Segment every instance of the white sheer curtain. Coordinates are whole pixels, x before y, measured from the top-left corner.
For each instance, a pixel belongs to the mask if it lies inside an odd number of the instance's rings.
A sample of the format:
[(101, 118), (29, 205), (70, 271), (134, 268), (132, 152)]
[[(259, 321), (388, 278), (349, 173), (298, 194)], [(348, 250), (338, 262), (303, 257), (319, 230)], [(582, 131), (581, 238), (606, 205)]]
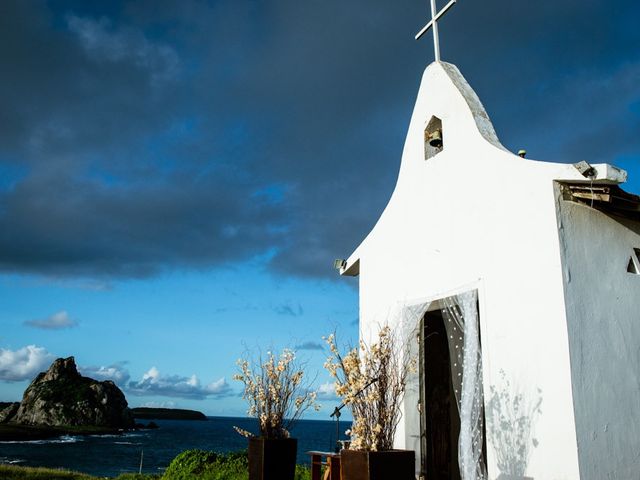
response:
[(452, 379), (460, 417), (460, 432), (458, 446), (459, 467), (462, 480), (485, 480), (487, 476), (483, 455), (483, 405), (482, 368), (477, 305), (477, 291), (473, 290), (457, 295), (445, 298), (440, 301), (449, 343)]
[[(413, 450), (417, 453), (423, 450), (422, 442), (425, 434), (422, 430), (422, 416), (425, 407), (421, 405), (421, 381), (420, 377), (423, 373), (423, 366), (408, 376), (404, 401), (405, 448)], [(408, 343), (406, 362), (417, 361), (420, 357), (420, 347), (422, 319), (430, 306), (431, 301), (402, 307), (402, 322), (403, 336)], [(416, 457), (416, 477), (422, 474), (422, 462), (421, 457), (419, 453)]]
[[(460, 418), (460, 433), (458, 443), (458, 456), (459, 468), (462, 480), (484, 480), (488, 479), (483, 454), (484, 416), (483, 407), (482, 368), (477, 303), (477, 290), (473, 290), (441, 299), (436, 303), (442, 312), (449, 345), (452, 381)], [(419, 380), (417, 374), (409, 380), (404, 405), (411, 405), (406, 411), (408, 428), (406, 438), (407, 445), (417, 451), (420, 447), (419, 411), (413, 407), (419, 403)], [(424, 316), (434, 303), (428, 301), (403, 307), (403, 326), (405, 336), (413, 347), (411, 355), (418, 356), (418, 334)]]

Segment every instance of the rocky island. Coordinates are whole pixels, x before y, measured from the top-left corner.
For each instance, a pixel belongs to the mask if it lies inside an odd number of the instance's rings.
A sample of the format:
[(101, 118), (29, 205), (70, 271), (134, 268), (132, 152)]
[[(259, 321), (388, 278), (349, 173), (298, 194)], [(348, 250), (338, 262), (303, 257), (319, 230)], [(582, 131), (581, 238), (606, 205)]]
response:
[(173, 420), (207, 420), (207, 417), (201, 412), (193, 410), (166, 408), (137, 407), (131, 409), (133, 417), (137, 419), (150, 419)]
[(56, 359), (48, 370), (39, 374), (26, 390), (20, 403), (0, 403), (0, 440), (33, 439), (49, 438), (63, 434), (89, 434), (114, 432), (135, 428), (135, 423), (124, 394), (112, 381), (97, 381), (79, 374), (73, 357)]

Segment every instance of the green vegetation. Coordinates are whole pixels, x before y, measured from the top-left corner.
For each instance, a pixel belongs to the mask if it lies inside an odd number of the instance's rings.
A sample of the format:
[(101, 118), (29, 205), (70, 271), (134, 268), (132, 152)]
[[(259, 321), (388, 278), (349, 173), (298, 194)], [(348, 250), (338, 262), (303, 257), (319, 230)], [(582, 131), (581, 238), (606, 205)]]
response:
[[(171, 462), (164, 475), (136, 474), (129, 473), (120, 475), (114, 480), (248, 480), (248, 465), (246, 452), (238, 452), (223, 454), (200, 450), (189, 450), (180, 454)], [(99, 478), (80, 473), (55, 469), (23, 467), (8, 465), (0, 465), (0, 479), (5, 480), (100, 480)], [(310, 470), (299, 464), (296, 468), (295, 480), (310, 480)]]
[[(0, 465), (0, 479), (5, 480), (101, 480), (100, 478), (77, 472), (57, 469), (24, 467), (9, 465)], [(162, 476), (158, 475), (125, 473), (118, 476), (115, 480), (160, 480)]]
[(95, 394), (91, 387), (93, 380), (83, 377), (73, 378), (61, 377), (54, 381), (49, 381), (35, 385), (37, 393), (40, 395), (42, 400), (47, 401), (52, 401), (68, 405), (73, 405), (89, 398), (93, 398)]
[(295, 480), (310, 480), (311, 478), (311, 470), (307, 467), (300, 465), (296, 465)]
[[(188, 450), (178, 455), (170, 464), (163, 476), (163, 480), (188, 480), (195, 477), (201, 477), (215, 470), (219, 470), (219, 466), (226, 466), (226, 458), (213, 452), (195, 449), (197, 450)], [(244, 455), (232, 454), (237, 456), (244, 457)]]
[[(238, 452), (222, 454), (200, 450), (188, 450), (177, 456), (171, 463), (163, 476), (161, 480), (189, 480), (193, 479), (204, 480), (248, 480), (248, 461), (246, 452)], [(310, 480), (310, 470), (303, 466), (297, 465), (295, 480)]]
[(96, 480), (95, 477), (75, 472), (45, 468), (40, 468), (20, 467), (9, 465), (0, 465), (0, 478), (3, 480)]
[(159, 480), (163, 477), (159, 474), (145, 474), (129, 473), (125, 473), (118, 476), (115, 480)]
[[(25, 467), (9, 465), (0, 465), (0, 479), (5, 480), (102, 480), (102, 477), (96, 477), (82, 473), (58, 469)], [(118, 476), (113, 480), (160, 480), (162, 475), (125, 473)]]

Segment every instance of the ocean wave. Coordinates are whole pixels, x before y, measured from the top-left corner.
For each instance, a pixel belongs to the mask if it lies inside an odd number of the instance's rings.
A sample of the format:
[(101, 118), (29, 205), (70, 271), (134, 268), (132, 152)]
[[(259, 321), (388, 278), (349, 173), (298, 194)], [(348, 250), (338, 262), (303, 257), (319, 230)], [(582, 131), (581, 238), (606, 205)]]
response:
[(83, 441), (83, 439), (75, 436), (65, 435), (51, 439), (37, 440), (31, 440), (9, 441), (4, 441), (0, 442), (0, 444), (33, 444), (31, 445), (40, 444), (61, 444), (74, 443)]
[(138, 442), (116, 441), (118, 442), (113, 442), (114, 444), (123, 445), (132, 445), (136, 446), (143, 445), (142, 443)]
[(12, 459), (5, 457), (0, 457), (0, 464), (14, 464), (23, 463), (27, 460), (21, 459)]

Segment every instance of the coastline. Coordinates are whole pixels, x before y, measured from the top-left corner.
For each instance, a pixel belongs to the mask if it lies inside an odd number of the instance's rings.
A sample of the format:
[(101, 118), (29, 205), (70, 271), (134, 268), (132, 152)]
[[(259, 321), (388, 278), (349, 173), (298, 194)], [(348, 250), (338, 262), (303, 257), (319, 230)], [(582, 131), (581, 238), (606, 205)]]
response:
[[(247, 449), (247, 439), (234, 431), (234, 426), (251, 431), (255, 429), (256, 419), (243, 417), (209, 417), (207, 421), (157, 420), (159, 428), (130, 431), (82, 431), (78, 429), (62, 434), (61, 430), (44, 432), (49, 435), (59, 434), (47, 439), (38, 439), (33, 436), (14, 441), (0, 442), (0, 463), (30, 467), (44, 467), (79, 472), (100, 478), (115, 478), (125, 473), (133, 474), (138, 472), (143, 449), (144, 455), (142, 472), (148, 474), (162, 473), (176, 456), (187, 450), (197, 449), (222, 453), (238, 452)], [(336, 421), (301, 419), (292, 430), (292, 435), (298, 439), (298, 449), (297, 464), (308, 465), (309, 457), (306, 452), (312, 450), (329, 450), (335, 447)], [(342, 431), (349, 426), (341, 423)], [(42, 431), (36, 432), (32, 434), (43, 435)]]
[(106, 427), (69, 426), (55, 427), (49, 427), (13, 424), (0, 424), (0, 442), (19, 442), (29, 441), (46, 440), (66, 435), (95, 435), (120, 434), (130, 430), (125, 430)]
[(202, 412), (194, 410), (170, 408), (135, 407), (130, 409), (132, 416), (136, 419), (170, 420), (181, 420), (208, 421), (207, 417)]

